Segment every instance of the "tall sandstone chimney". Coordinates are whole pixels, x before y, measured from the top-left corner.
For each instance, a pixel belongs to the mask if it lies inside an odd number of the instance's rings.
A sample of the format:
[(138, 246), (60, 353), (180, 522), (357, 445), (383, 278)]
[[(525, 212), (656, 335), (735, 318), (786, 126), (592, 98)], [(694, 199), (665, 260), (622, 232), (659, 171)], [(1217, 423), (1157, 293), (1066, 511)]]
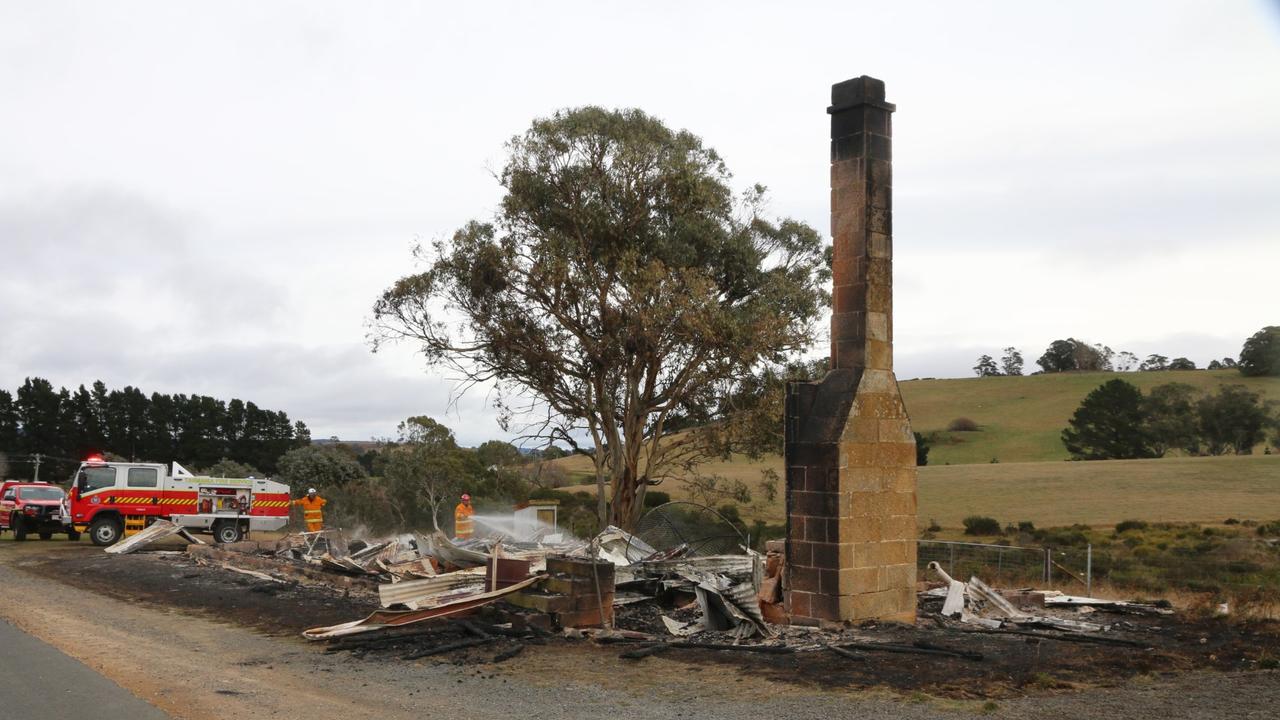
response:
[(916, 545), (916, 461), (914, 437), (893, 371), (892, 332), (891, 116), (895, 106), (885, 101), (884, 82), (864, 75), (832, 86), (831, 123), (831, 229), (834, 247), (830, 370), (821, 381), (789, 383), (786, 402), (787, 573), (784, 583), (788, 610), (795, 623), (878, 619), (914, 622), (915, 615)]

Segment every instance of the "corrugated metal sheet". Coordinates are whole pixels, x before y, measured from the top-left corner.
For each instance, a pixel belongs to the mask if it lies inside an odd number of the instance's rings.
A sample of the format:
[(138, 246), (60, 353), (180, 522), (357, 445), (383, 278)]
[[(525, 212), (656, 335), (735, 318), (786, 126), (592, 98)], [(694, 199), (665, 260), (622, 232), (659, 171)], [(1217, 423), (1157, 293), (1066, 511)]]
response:
[(645, 572), (656, 575), (677, 574), (681, 571), (718, 574), (737, 577), (752, 577), (755, 561), (751, 555), (720, 555), (670, 560), (645, 562), (639, 563)]
[(468, 614), (479, 608), (504, 596), (526, 588), (546, 578), (546, 575), (538, 575), (510, 587), (491, 592), (465, 596), (436, 607), (407, 611), (378, 610), (363, 619), (337, 625), (310, 629), (303, 632), (303, 636), (310, 640), (326, 639), (372, 631), (387, 627), (397, 627), (431, 620)]
[(380, 604), (385, 607), (401, 603), (411, 609), (431, 604), (433, 599), (461, 590), (474, 590), (483, 589), (485, 582), (485, 567), (467, 569), (430, 578), (379, 585)]

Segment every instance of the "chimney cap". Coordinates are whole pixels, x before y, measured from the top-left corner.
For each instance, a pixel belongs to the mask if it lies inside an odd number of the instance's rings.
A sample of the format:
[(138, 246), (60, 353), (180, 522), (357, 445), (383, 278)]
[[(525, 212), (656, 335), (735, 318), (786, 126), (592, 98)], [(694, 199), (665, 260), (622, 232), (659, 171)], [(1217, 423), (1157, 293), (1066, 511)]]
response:
[(885, 101), (885, 85), (883, 81), (866, 75), (833, 84), (832, 89), (832, 104), (828, 109), (828, 113), (834, 113), (864, 105), (874, 107), (892, 112), (896, 109), (894, 104)]

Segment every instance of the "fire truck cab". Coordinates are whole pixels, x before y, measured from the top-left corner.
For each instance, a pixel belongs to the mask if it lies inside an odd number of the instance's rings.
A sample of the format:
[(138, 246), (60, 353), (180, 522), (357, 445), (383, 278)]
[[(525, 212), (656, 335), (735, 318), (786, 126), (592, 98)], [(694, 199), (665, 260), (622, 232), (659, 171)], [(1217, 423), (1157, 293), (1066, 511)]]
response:
[(145, 528), (157, 519), (165, 518), (192, 531), (211, 533), (218, 543), (238, 542), (253, 530), (276, 530), (288, 523), (290, 492), (288, 485), (267, 479), (197, 477), (175, 462), (171, 469), (161, 464), (108, 462), (95, 457), (80, 464), (68, 496), (66, 517), (75, 532), (88, 531), (94, 545), (108, 546)]

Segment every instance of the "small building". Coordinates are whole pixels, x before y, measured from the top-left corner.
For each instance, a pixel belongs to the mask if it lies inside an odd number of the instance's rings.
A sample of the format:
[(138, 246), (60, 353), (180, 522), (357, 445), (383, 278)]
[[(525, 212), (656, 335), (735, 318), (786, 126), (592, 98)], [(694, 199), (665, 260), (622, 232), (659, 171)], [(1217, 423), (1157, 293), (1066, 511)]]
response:
[(514, 513), (513, 534), (518, 540), (538, 540), (550, 535), (558, 534), (558, 501), (549, 499), (534, 499), (516, 506)]

